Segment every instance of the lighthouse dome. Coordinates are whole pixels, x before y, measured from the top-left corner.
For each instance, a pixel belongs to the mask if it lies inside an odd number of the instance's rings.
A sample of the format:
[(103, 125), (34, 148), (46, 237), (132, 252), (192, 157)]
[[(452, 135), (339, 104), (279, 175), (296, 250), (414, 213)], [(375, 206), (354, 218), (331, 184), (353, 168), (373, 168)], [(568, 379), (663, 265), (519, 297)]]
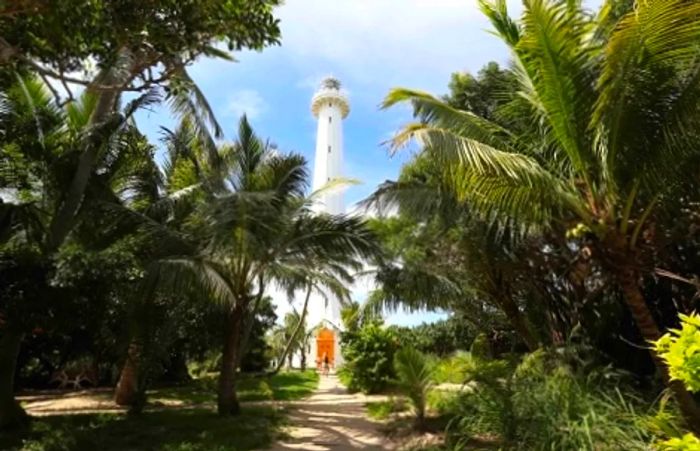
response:
[(348, 116), (350, 109), (347, 93), (342, 88), (341, 82), (336, 77), (327, 77), (322, 80), (318, 89), (312, 98), (311, 107), (312, 112), (315, 117), (318, 117), (321, 108), (325, 105), (333, 106), (334, 105), (339, 107), (343, 118)]

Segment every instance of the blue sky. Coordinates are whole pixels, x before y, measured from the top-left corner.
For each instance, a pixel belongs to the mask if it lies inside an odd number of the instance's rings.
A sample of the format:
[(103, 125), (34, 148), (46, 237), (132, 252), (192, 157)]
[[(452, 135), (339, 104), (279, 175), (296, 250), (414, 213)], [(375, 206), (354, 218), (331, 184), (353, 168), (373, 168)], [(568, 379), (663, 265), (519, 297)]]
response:
[[(348, 189), (346, 199), (349, 204), (362, 199), (384, 180), (395, 178), (407, 154), (390, 158), (382, 144), (402, 123), (410, 120), (410, 110), (400, 108), (382, 111), (377, 107), (388, 91), (397, 86), (416, 88), (438, 94), (445, 93), (451, 73), (457, 71), (477, 72), (489, 60), (507, 64), (508, 52), (504, 45), (488, 32), (489, 25), (478, 10), (476, 0), (289, 0), (275, 12), (281, 22), (281, 46), (268, 48), (261, 52), (242, 52), (234, 55), (237, 63), (202, 58), (189, 68), (190, 73), (207, 97), (224, 129), (226, 139), (235, 139), (236, 121), (245, 112), (260, 136), (270, 138), (281, 150), (299, 152), (312, 162), (315, 143), (315, 123), (310, 111), (310, 99), (320, 80), (330, 74), (340, 79), (350, 96), (351, 112), (344, 124), (346, 176), (360, 180), (362, 184)], [(140, 126), (153, 140), (157, 140), (159, 127), (175, 125), (165, 109), (157, 109), (151, 112), (141, 112), (137, 119)], [(411, 315), (399, 313), (388, 318), (391, 323), (412, 324), (434, 320), (438, 315), (425, 313)], [(508, 0), (509, 8), (516, 14), (521, 10), (519, 0)], [(366, 290), (358, 289), (355, 297), (362, 301)]]

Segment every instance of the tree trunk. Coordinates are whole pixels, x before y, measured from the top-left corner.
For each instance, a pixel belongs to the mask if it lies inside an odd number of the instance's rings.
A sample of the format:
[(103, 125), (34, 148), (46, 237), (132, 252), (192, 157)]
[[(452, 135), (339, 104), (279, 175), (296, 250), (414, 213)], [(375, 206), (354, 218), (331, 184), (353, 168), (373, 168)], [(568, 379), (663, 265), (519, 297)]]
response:
[[(649, 342), (658, 340), (662, 335), (656, 322), (646, 303), (639, 285), (639, 274), (635, 269), (628, 267), (617, 267), (617, 276), (624, 295), (624, 299), (644, 339)], [(688, 428), (700, 436), (700, 408), (697, 402), (681, 381), (671, 381), (667, 367), (664, 361), (658, 356), (654, 350), (650, 349), (651, 356), (665, 383), (670, 389), (677, 401)]]
[[(305, 322), (305, 318), (307, 313), (310, 297), (312, 290), (312, 286), (308, 287), (300, 318), (300, 320), (295, 328), (282, 354), (281, 355), (277, 365), (272, 374), (275, 374), (279, 372), (284, 364), (285, 359), (289, 353), (294, 344), (295, 340), (299, 333)], [(291, 358), (290, 360), (290, 368), (291, 366)]]
[(306, 343), (303, 343), (301, 349), (300, 363), (301, 371), (305, 371), (306, 369)]
[(259, 292), (255, 298), (255, 302), (251, 311), (244, 317), (244, 321), (242, 323), (242, 331), (241, 343), (236, 365), (240, 366), (242, 360), (248, 350), (251, 332), (255, 322), (257, 313), (264, 295), (264, 289), (261, 283)]
[[(92, 137), (87, 143), (85, 149), (81, 155), (70, 185), (61, 204), (52, 219), (49, 227), (46, 245), (49, 252), (57, 250), (61, 245), (73, 227), (78, 212), (82, 203), (89, 179), (96, 163), (101, 144), (95, 140), (104, 139), (104, 137)], [(97, 127), (107, 120), (116, 107), (122, 91), (116, 90), (101, 91), (95, 92), (98, 96), (97, 102), (89, 123), (92, 128)], [(105, 68), (96, 79), (96, 83), (118, 84), (122, 82), (125, 86), (133, 76), (130, 71), (125, 73), (119, 72), (119, 76), (112, 68)], [(90, 86), (86, 89), (90, 92)]]
[(9, 327), (5, 327), (0, 338), (0, 430), (11, 430), (28, 424), (29, 417), (24, 410), (14, 398), (14, 380), (16, 369), (17, 361), (23, 334)]
[(122, 406), (131, 406), (137, 404), (139, 393), (139, 379), (141, 366), (142, 348), (141, 344), (134, 339), (130, 344), (127, 353), (127, 357), (123, 366), (115, 391), (115, 403)]
[(228, 415), (237, 415), (240, 411), (240, 406), (236, 392), (237, 364), (239, 360), (239, 356), (241, 344), (241, 329), (244, 312), (243, 308), (238, 306), (233, 307), (226, 320), (223, 349), (221, 363), (221, 370), (219, 380), (219, 388), (217, 401), (218, 413), (223, 416)]
[(530, 351), (535, 351), (540, 347), (540, 343), (533, 334), (523, 314), (510, 296), (504, 296), (500, 294), (496, 297), (497, 303), (517, 333), (526, 345)]

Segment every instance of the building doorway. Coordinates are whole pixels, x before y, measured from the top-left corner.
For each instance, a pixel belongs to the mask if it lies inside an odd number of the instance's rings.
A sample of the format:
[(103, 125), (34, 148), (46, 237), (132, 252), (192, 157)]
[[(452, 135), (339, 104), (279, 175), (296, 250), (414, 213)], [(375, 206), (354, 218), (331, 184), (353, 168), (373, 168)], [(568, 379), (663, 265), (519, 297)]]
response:
[(319, 330), (316, 339), (316, 347), (317, 351), (316, 360), (318, 369), (321, 370), (323, 366), (325, 356), (327, 356), (330, 368), (334, 368), (335, 360), (335, 335), (333, 331), (327, 328), (323, 328)]

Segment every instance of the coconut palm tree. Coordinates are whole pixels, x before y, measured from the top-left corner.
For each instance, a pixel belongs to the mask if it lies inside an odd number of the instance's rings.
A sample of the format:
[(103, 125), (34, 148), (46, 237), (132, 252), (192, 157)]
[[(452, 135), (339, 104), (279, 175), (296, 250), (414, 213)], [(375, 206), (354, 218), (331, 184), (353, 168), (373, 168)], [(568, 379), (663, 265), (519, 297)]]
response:
[[(608, 272), (614, 276), (641, 334), (648, 340), (657, 340), (662, 333), (642, 294), (639, 280), (653, 269), (650, 264), (655, 244), (654, 225), (666, 214), (676, 214), (680, 203), (697, 193), (697, 171), (700, 158), (700, 47), (700, 3), (683, 0), (649, 0), (636, 2), (634, 11), (624, 15), (611, 27), (609, 21), (613, 0), (605, 3), (598, 18), (585, 12), (579, 2), (559, 0), (529, 0), (520, 21), (511, 20), (503, 0), (480, 0), (480, 4), (501, 39), (512, 49), (513, 68), (519, 79), (519, 97), (528, 101), (518, 113), (529, 118), (532, 125), (526, 131), (510, 129), (465, 111), (459, 111), (425, 92), (396, 88), (385, 98), (384, 107), (410, 101), (423, 121), (406, 126), (392, 141), (395, 149), (414, 138), (423, 144), (425, 151), (445, 165), (445, 178), (452, 186), (454, 193), (489, 220), (497, 219), (502, 226), (525, 233), (561, 224), (578, 234), (585, 234), (592, 243), (589, 249)], [(654, 354), (654, 361), (675, 395), (687, 421), (696, 431), (700, 429), (700, 409), (682, 385), (668, 380), (666, 365)]]
[[(98, 97), (87, 90), (79, 99), (60, 108), (53, 105), (47, 89), (41, 82), (30, 77), (18, 77), (17, 82), (5, 92), (0, 100), (0, 120), (3, 129), (2, 142), (3, 151), (0, 157), (0, 191), (3, 195), (0, 212), (2, 226), (0, 254), (7, 265), (3, 265), (4, 285), (10, 289), (3, 310), (2, 338), (0, 345), (3, 363), (0, 379), (0, 427), (15, 423), (23, 417), (21, 409), (14, 407), (12, 385), (17, 355), (24, 331), (45, 311), (44, 302), (51, 297), (50, 272), (53, 257), (63, 243), (69, 240), (83, 218), (94, 210), (95, 203), (113, 195), (107, 188), (112, 179), (117, 178), (132, 159), (129, 136), (132, 132), (131, 116), (140, 107), (156, 100), (153, 92), (140, 97), (100, 124), (90, 122), (98, 105)], [(80, 165), (83, 152), (88, 147), (95, 151), (95, 160), (76, 215), (60, 219), (71, 184), (70, 174)], [(18, 279), (4, 269), (11, 267), (26, 275), (33, 274), (31, 281)], [(62, 237), (57, 241), (57, 226)], [(21, 289), (23, 283), (31, 284)]]
[[(33, 264), (24, 258), (23, 264), (47, 269), (51, 258), (71, 237), (83, 218), (99, 203), (116, 200), (131, 191), (125, 184), (123, 192), (109, 192), (112, 187), (118, 188), (122, 175), (132, 170), (127, 167), (144, 163), (146, 155), (130, 151), (134, 127), (132, 117), (136, 110), (162, 100), (157, 90), (150, 90), (122, 107), (119, 90), (101, 91), (88, 88), (79, 98), (59, 108), (52, 103), (48, 87), (35, 78), (17, 76), (17, 82), (0, 95), (0, 117), (3, 133), (0, 138), (3, 146), (0, 191), (6, 198), (2, 203), (3, 231), (2, 235), (3, 254), (8, 248), (8, 243), (23, 243), (22, 249), (31, 251)], [(175, 75), (177, 89), (171, 89), (165, 97), (175, 114), (196, 118), (199, 130), (209, 125), (217, 134), (220, 130), (206, 101), (191, 79), (182, 71)], [(24, 311), (6, 315), (4, 336), (0, 343), (0, 354), (7, 355), (10, 362), (20, 346), (23, 327), (19, 324), (31, 322), (30, 303), (25, 303)], [(14, 422), (12, 412), (22, 411), (5, 406), (12, 406), (12, 378), (0, 377), (0, 427)], [(111, 68), (105, 68), (100, 76), (103, 81), (113, 80), (120, 68), (118, 64)], [(49, 296), (44, 293), (37, 295), (37, 302)], [(13, 374), (14, 365), (2, 367)]]
[(291, 286), (306, 278), (308, 273), (318, 270), (318, 264), (334, 268), (333, 272), (357, 259), (366, 258), (375, 253), (376, 243), (360, 218), (313, 214), (310, 207), (313, 200), (304, 196), (308, 178), (305, 159), (298, 155), (281, 153), (256, 136), (245, 115), (240, 121), (237, 142), (220, 149), (221, 165), (206, 168), (210, 173), (208, 188), (211, 194), (202, 202), (188, 226), (196, 244), (195, 252), (161, 259), (153, 265), (151, 273), (159, 286), (177, 290), (198, 286), (211, 299), (221, 304), (225, 320), (225, 338), (222, 351), (222, 362), (218, 391), (218, 410), (221, 415), (236, 414), (240, 409), (235, 390), (237, 365), (245, 338), (245, 320), (254, 308), (256, 301), (273, 281), (282, 287)]
[(450, 309), (462, 311), (480, 327), (486, 310), (499, 309), (529, 349), (533, 352), (541, 345), (519, 304), (516, 291), (517, 267), (511, 243), (489, 230), (488, 225), (470, 212), (467, 205), (458, 201), (442, 177), (442, 168), (419, 154), (412, 162), (404, 167), (398, 181), (385, 183), (364, 202), (365, 206), (382, 212), (394, 208), (414, 225), (409, 238), (414, 244), (408, 251), (402, 244), (399, 255), (394, 255), (389, 259), (380, 259), (375, 277), (381, 288), (373, 293), (365, 308), (383, 308), (394, 309), (400, 306), (412, 309)]
[(333, 255), (333, 260), (325, 260), (308, 261), (302, 269), (303, 273), (298, 277), (291, 278), (287, 277), (277, 278), (287, 284), (288, 297), (292, 299), (297, 291), (305, 290), (304, 302), (300, 313), (294, 309), (285, 319), (285, 327), (287, 339), (287, 344), (283, 349), (273, 372), (275, 373), (280, 371), (287, 356), (297, 351), (301, 353), (302, 369), (305, 369), (306, 351), (307, 344), (317, 325), (312, 325), (312, 330), (307, 330), (307, 317), (311, 295), (315, 292), (327, 303), (334, 299), (344, 305), (350, 302), (350, 293), (348, 286), (354, 282), (354, 278), (348, 270), (360, 271), (361, 262), (351, 254), (339, 258)]

